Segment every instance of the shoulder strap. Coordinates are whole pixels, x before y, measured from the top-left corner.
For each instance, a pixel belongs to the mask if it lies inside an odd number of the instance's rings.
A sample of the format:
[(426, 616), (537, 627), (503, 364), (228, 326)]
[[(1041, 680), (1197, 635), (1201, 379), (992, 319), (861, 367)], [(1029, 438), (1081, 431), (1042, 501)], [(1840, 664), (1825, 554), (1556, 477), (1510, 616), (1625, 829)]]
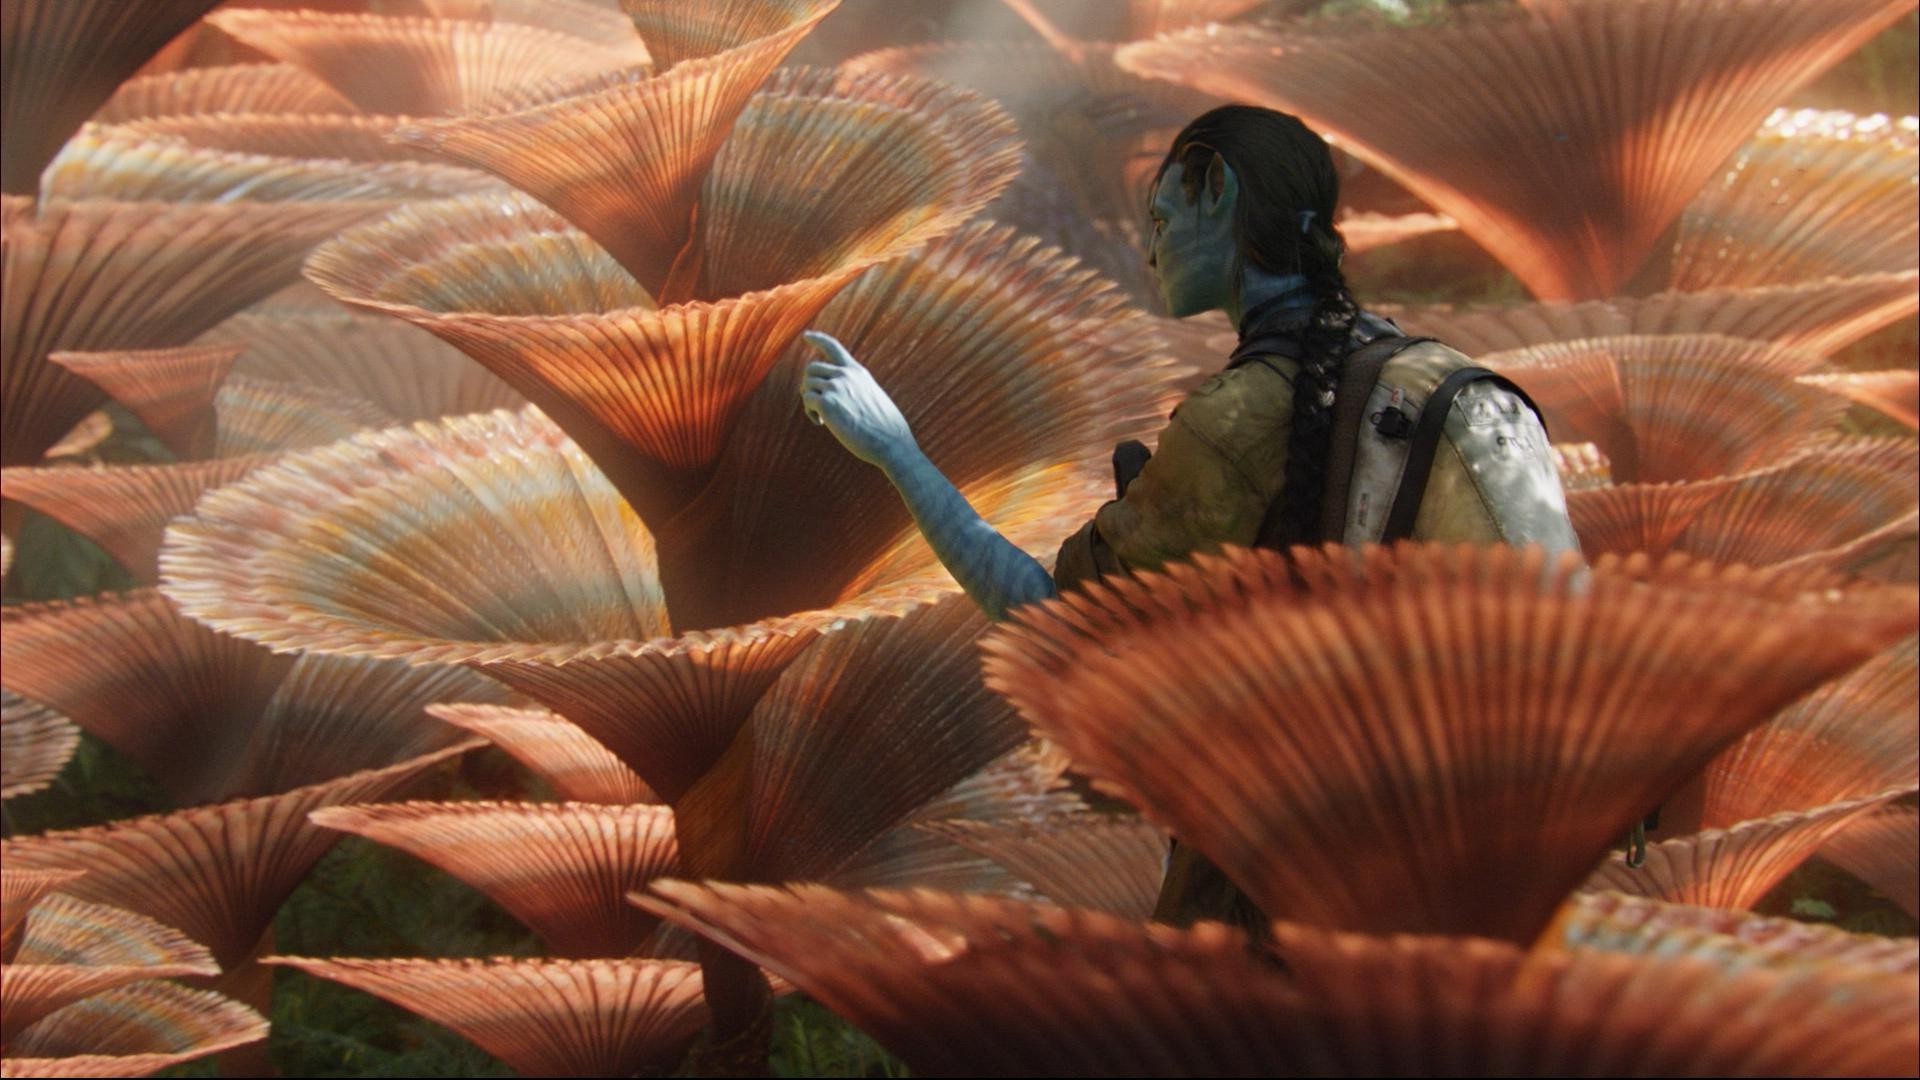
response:
[(1475, 366), (1464, 366), (1448, 374), (1438, 385), (1421, 408), (1420, 415), (1411, 435), (1408, 453), (1399, 487), (1386, 521), (1381, 543), (1391, 543), (1411, 537), (1448, 415), (1455, 397), (1470, 384), (1489, 380), (1520, 398), (1524, 404), (1538, 415), (1539, 409), (1518, 385), (1490, 370)]
[[(1389, 335), (1371, 340), (1347, 355), (1336, 392), (1330, 437), (1328, 468), (1323, 491), (1322, 510), (1317, 540), (1338, 542), (1344, 537), (1346, 509), (1359, 431), (1370, 395), (1388, 361), (1404, 349), (1432, 338)], [(1286, 502), (1283, 491), (1267, 508), (1255, 544), (1269, 549), (1280, 546), (1282, 534), (1282, 513)], [(1258, 358), (1250, 355), (1241, 360)]]

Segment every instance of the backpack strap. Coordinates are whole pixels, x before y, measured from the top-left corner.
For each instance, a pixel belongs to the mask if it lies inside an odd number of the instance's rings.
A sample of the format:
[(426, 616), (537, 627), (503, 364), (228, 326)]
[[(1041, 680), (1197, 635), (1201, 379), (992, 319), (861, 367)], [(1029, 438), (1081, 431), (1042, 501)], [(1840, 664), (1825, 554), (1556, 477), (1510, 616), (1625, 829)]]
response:
[[(1344, 537), (1346, 510), (1360, 429), (1370, 395), (1388, 361), (1404, 349), (1432, 338), (1389, 335), (1373, 339), (1349, 354), (1343, 365), (1334, 403), (1328, 461), (1318, 534), (1313, 541), (1340, 541)], [(1256, 545), (1265, 548), (1280, 548), (1283, 534), (1282, 512), (1285, 504), (1284, 492), (1269, 505), (1257, 535)], [(1262, 359), (1259, 355), (1242, 355), (1242, 349), (1235, 352), (1236, 363)]]
[(1515, 395), (1538, 416), (1540, 410), (1518, 385), (1494, 372), (1478, 366), (1464, 366), (1449, 373), (1436, 387), (1422, 407), (1411, 436), (1408, 453), (1398, 489), (1387, 518), (1381, 543), (1392, 543), (1412, 536), (1434, 461), (1454, 399), (1471, 383), (1489, 381)]

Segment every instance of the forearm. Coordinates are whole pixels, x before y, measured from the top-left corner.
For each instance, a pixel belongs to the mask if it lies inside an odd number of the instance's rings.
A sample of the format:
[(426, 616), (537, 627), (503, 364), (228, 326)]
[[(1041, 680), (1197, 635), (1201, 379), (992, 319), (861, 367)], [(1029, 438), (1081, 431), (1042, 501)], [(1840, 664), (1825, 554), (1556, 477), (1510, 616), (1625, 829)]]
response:
[(1039, 562), (996, 532), (916, 446), (907, 446), (890, 455), (883, 466), (931, 548), (968, 595), (995, 621), (1004, 620), (1012, 608), (1056, 595), (1055, 584)]

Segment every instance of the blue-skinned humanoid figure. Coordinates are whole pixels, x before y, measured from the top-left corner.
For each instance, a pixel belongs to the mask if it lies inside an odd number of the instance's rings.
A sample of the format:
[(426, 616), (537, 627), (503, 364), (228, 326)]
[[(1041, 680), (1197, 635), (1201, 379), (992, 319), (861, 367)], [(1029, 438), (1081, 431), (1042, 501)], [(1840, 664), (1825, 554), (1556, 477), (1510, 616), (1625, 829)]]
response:
[[(917, 446), (908, 423), (867, 370), (833, 337), (806, 334), (822, 356), (807, 367), (802, 405), (854, 454), (886, 471), (937, 556), (990, 618), (1104, 575), (1154, 569), (1171, 560), (1229, 545), (1376, 542), (1382, 538), (1408, 455), (1405, 433), (1377, 423), (1360, 425), (1344, 507), (1323, 508), (1335, 399), (1344, 362), (1361, 344), (1399, 332), (1392, 324), (1358, 310), (1340, 271), (1343, 244), (1334, 225), (1339, 179), (1325, 141), (1294, 117), (1264, 109), (1230, 105), (1201, 116), (1177, 137), (1151, 193), (1149, 263), (1168, 313), (1178, 318), (1219, 309), (1236, 323), (1243, 343), (1223, 370), (1192, 393), (1173, 413), (1151, 458), (1120, 494), (1061, 546), (1052, 574), (983, 521)], [(1469, 383), (1452, 402), (1411, 531), (1413, 540), (1544, 545), (1551, 552), (1578, 550), (1544, 431), (1531, 409), (1497, 382)], [(1365, 415), (1418, 410), (1444, 378), (1470, 361), (1439, 342), (1423, 341), (1396, 353), (1367, 398)], [(1189, 853), (1174, 860), (1157, 917), (1258, 917), (1209, 866)]]

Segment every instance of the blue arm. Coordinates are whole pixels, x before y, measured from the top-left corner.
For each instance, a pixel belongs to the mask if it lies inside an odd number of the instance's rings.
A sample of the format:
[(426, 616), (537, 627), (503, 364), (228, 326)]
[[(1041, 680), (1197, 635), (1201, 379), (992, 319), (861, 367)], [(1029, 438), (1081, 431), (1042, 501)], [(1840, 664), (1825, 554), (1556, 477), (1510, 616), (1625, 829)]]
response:
[(1053, 580), (1036, 560), (1000, 535), (976, 511), (919, 448), (902, 414), (865, 368), (839, 342), (826, 334), (808, 332), (805, 339), (822, 353), (822, 359), (809, 364), (801, 390), (808, 417), (825, 426), (856, 456), (881, 468), (897, 490), (931, 548), (968, 595), (995, 621), (1003, 620), (1012, 608), (1056, 595)]

